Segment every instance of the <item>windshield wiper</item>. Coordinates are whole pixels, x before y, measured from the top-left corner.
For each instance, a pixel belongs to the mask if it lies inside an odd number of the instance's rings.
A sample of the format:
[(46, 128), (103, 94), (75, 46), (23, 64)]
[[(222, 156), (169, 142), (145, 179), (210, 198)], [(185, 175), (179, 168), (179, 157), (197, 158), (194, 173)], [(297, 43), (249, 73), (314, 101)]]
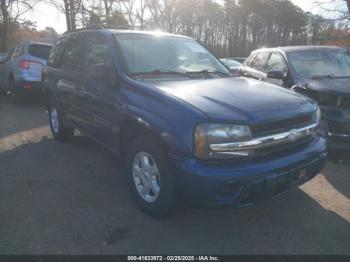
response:
[(335, 78), (350, 78), (350, 75), (346, 75), (344, 76), (335, 76)]
[(191, 77), (186, 73), (183, 73), (178, 71), (162, 69), (156, 69), (154, 70), (143, 72), (132, 73), (131, 75), (133, 76), (148, 75), (156, 75), (154, 76), (161, 75), (176, 75), (183, 76), (189, 78)]
[(321, 78), (333, 78), (331, 79), (335, 78), (335, 75), (333, 74), (327, 74), (323, 75), (314, 75), (310, 76), (314, 79)]
[(218, 74), (222, 75), (229, 76), (229, 74), (216, 70), (208, 69), (203, 69), (205, 70), (195, 71), (186, 71), (186, 74)]

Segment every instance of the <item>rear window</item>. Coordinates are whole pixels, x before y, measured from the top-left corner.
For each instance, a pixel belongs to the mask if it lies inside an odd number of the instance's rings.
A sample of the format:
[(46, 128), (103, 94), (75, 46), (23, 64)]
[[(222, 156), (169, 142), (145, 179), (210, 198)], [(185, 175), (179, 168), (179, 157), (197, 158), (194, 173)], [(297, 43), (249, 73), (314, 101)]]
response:
[(50, 53), (51, 47), (52, 46), (42, 45), (30, 45), (28, 49), (28, 51), (29, 55), (46, 60), (48, 59)]

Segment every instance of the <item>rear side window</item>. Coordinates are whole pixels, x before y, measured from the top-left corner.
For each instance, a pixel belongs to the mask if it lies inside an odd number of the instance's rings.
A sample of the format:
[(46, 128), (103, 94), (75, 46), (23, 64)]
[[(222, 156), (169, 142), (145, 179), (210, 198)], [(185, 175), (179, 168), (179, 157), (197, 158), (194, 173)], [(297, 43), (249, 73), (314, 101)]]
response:
[(250, 67), (251, 67), (259, 71), (263, 72), (268, 58), (269, 58), (269, 53), (258, 53), (254, 59), (251, 63)]
[(68, 37), (62, 37), (57, 40), (54, 46), (51, 50), (48, 61), (48, 65), (58, 68), (61, 66), (61, 60), (67, 41)]
[(35, 57), (42, 59), (47, 60), (49, 56), (51, 48), (51, 46), (44, 45), (40, 45), (36, 44), (34, 45), (30, 45), (28, 48), (28, 54)]
[(77, 69), (79, 65), (80, 56), (82, 47), (83, 45), (80, 40), (80, 37), (77, 35), (72, 35), (68, 40), (68, 41), (66, 45), (62, 59), (62, 63), (61, 68), (68, 71), (78, 71)]
[(110, 74), (112, 74), (113, 63), (112, 62), (112, 58), (107, 40), (103, 36), (97, 35), (89, 35), (86, 40), (86, 45), (83, 56), (83, 60), (81, 64), (81, 72), (88, 75), (93, 75), (95, 66), (101, 64), (105, 65), (109, 69), (111, 70)]

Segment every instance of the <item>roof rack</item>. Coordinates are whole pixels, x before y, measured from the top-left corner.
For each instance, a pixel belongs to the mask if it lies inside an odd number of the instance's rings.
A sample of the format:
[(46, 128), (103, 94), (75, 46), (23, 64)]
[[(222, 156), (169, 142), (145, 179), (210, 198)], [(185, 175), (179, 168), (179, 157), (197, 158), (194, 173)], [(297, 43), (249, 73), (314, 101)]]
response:
[(69, 30), (63, 33), (63, 35), (70, 33), (84, 31), (88, 30), (92, 30), (105, 29), (103, 26), (92, 26), (88, 27), (80, 28), (73, 30)]
[(145, 27), (145, 25), (142, 29), (141, 26), (134, 26), (132, 27), (128, 25), (121, 25), (117, 26), (110, 27), (98, 26), (94, 26), (81, 28), (74, 30), (69, 30), (63, 33), (63, 35), (70, 33), (89, 30), (108, 29), (123, 30), (138, 30), (149, 31), (154, 30), (150, 27)]
[(90, 30), (107, 29), (112, 29), (129, 30), (133, 30), (133, 28), (127, 25), (121, 25), (119, 26), (110, 27), (98, 26), (91, 26), (77, 29), (73, 30), (69, 30), (63, 33), (63, 34), (67, 34), (70, 33), (83, 31)]

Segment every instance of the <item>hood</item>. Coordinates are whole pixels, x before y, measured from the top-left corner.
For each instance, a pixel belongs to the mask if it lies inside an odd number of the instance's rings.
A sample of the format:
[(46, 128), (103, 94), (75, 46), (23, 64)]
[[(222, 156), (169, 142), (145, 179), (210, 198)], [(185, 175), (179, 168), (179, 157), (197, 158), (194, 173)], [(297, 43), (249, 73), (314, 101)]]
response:
[(321, 79), (314, 79), (310, 80), (307, 84), (307, 87), (313, 90), (327, 93), (337, 95), (345, 95), (350, 96), (350, 79), (348, 78), (332, 78), (334, 79), (328, 78), (323, 78)]
[(250, 124), (256, 124), (260, 122), (272, 121), (290, 118), (299, 115), (311, 112), (315, 110), (316, 104), (309, 99), (298, 94), (277, 86), (247, 78), (236, 78), (209, 79), (178, 81), (153, 81), (153, 85), (157, 88), (190, 104), (208, 116), (211, 120), (220, 120), (238, 122)]

